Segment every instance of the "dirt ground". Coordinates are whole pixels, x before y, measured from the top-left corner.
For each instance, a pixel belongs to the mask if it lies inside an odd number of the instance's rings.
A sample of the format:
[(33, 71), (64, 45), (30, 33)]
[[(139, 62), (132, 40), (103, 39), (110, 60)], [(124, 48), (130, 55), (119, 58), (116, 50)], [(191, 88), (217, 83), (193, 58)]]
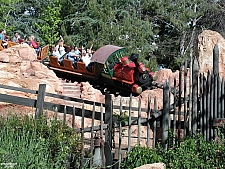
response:
[(27, 115), (31, 116), (35, 114), (35, 108), (33, 108), (25, 106), (12, 104), (4, 103), (0, 103), (0, 116), (5, 116), (3, 117), (10, 115), (8, 114), (23, 115)]

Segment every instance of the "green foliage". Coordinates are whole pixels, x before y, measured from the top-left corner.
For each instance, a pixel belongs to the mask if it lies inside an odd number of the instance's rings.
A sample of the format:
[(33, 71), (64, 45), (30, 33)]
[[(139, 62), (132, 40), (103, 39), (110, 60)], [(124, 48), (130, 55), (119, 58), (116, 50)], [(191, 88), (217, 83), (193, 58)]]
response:
[[(167, 0), (154, 0), (150, 1), (146, 0), (139, 1), (133, 0), (66, 0), (62, 1), (56, 0), (1, 0), (0, 15), (1, 19), (0, 24), (0, 29), (6, 29), (8, 35), (13, 36), (14, 31), (18, 31), (22, 38), (32, 35), (43, 45), (49, 43), (50, 45), (57, 43), (59, 35), (63, 36), (66, 44), (70, 46), (76, 45), (80, 46), (82, 45), (88, 48), (93, 44), (93, 50), (96, 50), (104, 45), (110, 44), (119, 46), (126, 47), (129, 55), (133, 53), (139, 54), (139, 60), (151, 67), (154, 65), (152, 60), (149, 61), (149, 52), (157, 58), (157, 62), (161, 64), (167, 64), (169, 68), (176, 69), (178, 65), (182, 62), (185, 57), (190, 57), (198, 44), (195, 43), (194, 48), (192, 42), (196, 41), (198, 35), (202, 30), (207, 29), (215, 30), (224, 35), (224, 8), (223, 1), (199, 0), (192, 1), (178, 0), (169, 1)], [(196, 20), (196, 25), (192, 25), (194, 20)], [(25, 15), (25, 11), (31, 12)]]
[(128, 117), (126, 110), (125, 112), (121, 112), (121, 114), (113, 113), (113, 116), (118, 120), (116, 121), (121, 122), (122, 126), (123, 125), (127, 124), (125, 123), (128, 122), (129, 115)]
[[(65, 168), (67, 161), (68, 155), (74, 157), (72, 161), (77, 164), (79, 164), (79, 160), (82, 158), (81, 149), (82, 144), (79, 137), (77, 133), (69, 127), (65, 125), (63, 125), (61, 121), (54, 120), (47, 124), (45, 118), (40, 118), (36, 120), (32, 118), (28, 117), (21, 118), (14, 116), (10, 116), (7, 120), (2, 118), (1, 117), (0, 126), (1, 126), (0, 131), (1, 132), (0, 139), (0, 163), (6, 162), (9, 163), (16, 163), (15, 168), (21, 169), (22, 168)], [(7, 157), (10, 156), (10, 158)]]
[[(131, 1), (125, 3), (125, 4), (120, 1), (113, 1), (109, 0), (105, 1), (99, 1), (93, 0), (83, 2), (82, 0), (74, 2), (73, 8), (74, 12), (66, 16), (63, 21), (66, 29), (66, 32), (72, 35), (68, 35), (75, 45), (83, 45), (87, 47), (91, 46), (92, 42), (94, 44), (93, 48), (96, 50), (104, 45), (111, 44), (126, 47), (129, 54), (136, 53), (140, 53), (140, 60), (144, 59), (153, 48), (151, 44), (154, 38), (152, 23), (146, 18), (140, 19), (140, 17), (136, 15), (138, 11), (137, 10), (137, 5)], [(129, 3), (129, 7), (127, 6)]]
[(51, 44), (55, 43), (57, 37), (59, 39), (59, 25), (61, 22), (60, 14), (61, 6), (58, 0), (34, 1), (24, 0), (15, 0), (13, 1), (8, 1), (1, 3), (0, 11), (0, 15), (2, 19), (0, 22), (0, 27), (6, 29), (8, 35), (13, 36), (13, 32), (16, 31), (20, 34), (21, 38), (26, 38), (31, 35), (35, 36), (37, 41), (41, 42), (41, 46), (47, 43)]
[(39, 19), (41, 19), (40, 22), (36, 22), (35, 25), (39, 30), (39, 32), (42, 36), (43, 41), (51, 45), (57, 43), (59, 39), (59, 36), (58, 27), (61, 22), (60, 14), (61, 6), (59, 3), (59, 0), (54, 0), (54, 2), (45, 7), (40, 16)]
[(210, 142), (206, 141), (201, 135), (187, 137), (179, 144), (174, 145), (165, 152), (159, 145), (156, 149), (152, 148), (137, 146), (132, 149), (127, 155), (125, 159), (122, 164), (122, 168), (134, 168), (145, 164), (149, 164), (153, 163), (162, 162), (166, 164), (166, 168), (176, 169), (185, 168), (189, 169), (190, 168), (225, 168), (225, 145), (224, 134), (220, 133), (220, 137), (216, 141), (214, 140)]
[(146, 62), (143, 63), (147, 66), (146, 67), (150, 68), (150, 71), (153, 72), (157, 71), (158, 69), (158, 64), (157, 59), (153, 57), (154, 58), (150, 58), (148, 62), (144, 63)]
[(171, 69), (176, 70), (178, 70), (183, 64), (184, 66), (184, 62), (187, 60), (191, 60), (187, 57), (183, 56), (183, 57), (174, 58), (174, 63), (172, 67), (171, 65)]
[(127, 156), (123, 162), (122, 161), (121, 168), (124, 169), (129, 169), (138, 167), (145, 164), (149, 164), (157, 162), (161, 162), (162, 161), (162, 157), (158, 154), (157, 149), (150, 148), (146, 147), (143, 147), (139, 145), (138, 145), (133, 148), (132, 149), (127, 155)]
[[(177, 67), (177, 62), (174, 60), (177, 58), (183, 58), (183, 56), (187, 56), (191, 57), (192, 53), (196, 48), (196, 43), (194, 46), (192, 45), (196, 40), (198, 34), (196, 34), (196, 29), (203, 17), (205, 11), (207, 11), (206, 7), (207, 3), (203, 0), (188, 1), (182, 0), (176, 0), (172, 1), (164, 0), (160, 1), (154, 0), (150, 2), (144, 1), (143, 9), (144, 13), (148, 15), (152, 18), (153, 22), (154, 30), (155, 34), (157, 37), (155, 41), (159, 48), (153, 52), (157, 56), (159, 63), (166, 63), (170, 68)], [(161, 61), (164, 56), (165, 60)]]
[(0, 29), (6, 29), (10, 31), (13, 27), (13, 25), (11, 25), (11, 23), (13, 19), (12, 14), (15, 10), (15, 4), (21, 2), (21, 0), (3, 0), (2, 2), (1, 0), (0, 13), (0, 18), (1, 16), (0, 25)]

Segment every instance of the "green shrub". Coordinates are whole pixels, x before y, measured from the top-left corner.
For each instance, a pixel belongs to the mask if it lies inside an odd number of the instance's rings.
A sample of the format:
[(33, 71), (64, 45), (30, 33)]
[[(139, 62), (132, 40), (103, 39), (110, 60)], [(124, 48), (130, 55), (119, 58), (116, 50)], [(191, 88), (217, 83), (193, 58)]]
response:
[(206, 169), (217, 168), (225, 168), (225, 142), (223, 136), (219, 138), (219, 142), (214, 140), (210, 142), (206, 141), (202, 136), (199, 135), (195, 136), (191, 136), (186, 138), (182, 141), (180, 145), (176, 144), (174, 145), (165, 152), (159, 145), (157, 148), (151, 148), (136, 146), (127, 154), (127, 156), (122, 163), (122, 168), (126, 169), (133, 168), (146, 164), (156, 163), (158, 162), (162, 162), (166, 164), (166, 168), (176, 169), (185, 168), (183, 169), (196, 168), (202, 168)]
[(149, 68), (150, 68), (150, 71), (153, 72), (157, 71), (158, 69), (158, 63), (156, 58), (150, 58), (146, 63), (144, 62), (145, 65)]
[(149, 164), (162, 161), (161, 157), (158, 154), (157, 149), (150, 148), (146, 147), (143, 147), (139, 145), (138, 145), (133, 148), (132, 149), (127, 155), (127, 156), (124, 160), (121, 166), (121, 168), (128, 169), (130, 169), (138, 167), (145, 164)]
[(21, 118), (15, 116), (11, 116), (6, 119), (1, 118), (0, 123), (1, 128), (0, 129), (1, 134), (0, 137), (0, 163), (17, 163), (14, 167), (19, 169), (24, 168), (28, 169), (31, 168), (44, 168), (48, 169), (55, 168), (65, 168), (68, 162), (68, 156), (73, 156), (72, 161), (74, 165), (79, 165), (82, 158), (81, 150), (82, 144), (80, 138), (76, 132), (69, 127), (58, 120), (52, 120), (48, 125), (45, 118), (34, 119), (26, 116)]

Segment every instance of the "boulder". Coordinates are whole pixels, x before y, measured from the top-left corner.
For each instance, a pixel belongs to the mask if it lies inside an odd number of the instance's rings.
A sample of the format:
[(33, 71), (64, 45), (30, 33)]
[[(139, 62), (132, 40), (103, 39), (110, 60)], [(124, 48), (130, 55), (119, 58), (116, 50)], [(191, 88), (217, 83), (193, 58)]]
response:
[(103, 94), (98, 90), (93, 88), (92, 85), (91, 86), (89, 82), (81, 82), (81, 88), (80, 86), (81, 94), (81, 99), (89, 100), (92, 101), (104, 103), (104, 98), (105, 98)]
[(153, 164), (147, 164), (133, 169), (165, 169), (166, 167), (164, 163), (155, 163)]
[(219, 50), (219, 73), (222, 78), (224, 76), (225, 68), (225, 40), (218, 32), (210, 30), (204, 30), (198, 37), (198, 47), (197, 56), (199, 67), (199, 73), (207, 73), (209, 69), (210, 72), (214, 71), (213, 70), (213, 50), (216, 44), (218, 44)]
[(29, 46), (28, 44), (24, 43), (22, 44), (16, 45), (9, 48), (5, 49), (1, 51), (0, 52), (0, 60), (1, 62), (16, 63), (21, 62), (25, 60), (29, 61), (33, 61), (37, 59), (37, 55), (34, 49)]
[[(10, 86), (27, 88), (33, 90), (38, 90), (39, 84), (43, 83), (47, 85), (46, 90), (46, 92), (53, 93), (62, 93), (63, 88), (61, 80), (57, 77), (53, 71), (48, 69), (45, 65), (36, 60), (37, 56), (35, 50), (28, 45), (29, 44), (23, 43), (25, 44), (16, 45), (6, 49), (0, 51), (0, 62), (2, 62), (0, 65), (0, 74), (1, 72), (0, 79), (0, 83), (6, 85), (10, 85)], [(16, 91), (4, 90), (5, 92), (10, 93), (14, 92)], [(24, 96), (26, 94), (20, 94)]]
[[(155, 100), (156, 102), (157, 107), (155, 107), (159, 110), (163, 108), (163, 90), (161, 89), (154, 89), (152, 90), (147, 90), (141, 93), (140, 98), (141, 96), (142, 103), (142, 107), (143, 107), (147, 108), (148, 104), (148, 95), (150, 95), (151, 101), (150, 105), (152, 109), (153, 108), (154, 108), (155, 101), (154, 103)], [(173, 96), (171, 93), (171, 98), (170, 103), (172, 104), (174, 103)], [(147, 118), (147, 115), (146, 116)]]

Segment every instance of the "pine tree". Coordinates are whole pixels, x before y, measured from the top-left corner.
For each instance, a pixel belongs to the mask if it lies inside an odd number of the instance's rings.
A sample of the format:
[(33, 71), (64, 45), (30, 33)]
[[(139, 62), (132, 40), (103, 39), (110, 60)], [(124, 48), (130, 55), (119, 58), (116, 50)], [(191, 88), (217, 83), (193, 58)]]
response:
[(143, 5), (143, 9), (144, 13), (149, 14), (149, 16), (154, 22), (154, 28), (156, 28), (158, 32), (157, 37), (157, 41), (158, 49), (155, 54), (159, 56), (161, 60), (165, 60), (171, 62), (179, 67), (182, 62), (187, 59), (191, 57), (193, 50), (194, 45), (193, 44), (196, 37), (197, 36), (195, 32), (196, 27), (199, 21), (202, 17), (205, 11), (204, 0), (192, 0), (188, 1), (182, 0), (154, 0), (149, 3), (146, 1)]

